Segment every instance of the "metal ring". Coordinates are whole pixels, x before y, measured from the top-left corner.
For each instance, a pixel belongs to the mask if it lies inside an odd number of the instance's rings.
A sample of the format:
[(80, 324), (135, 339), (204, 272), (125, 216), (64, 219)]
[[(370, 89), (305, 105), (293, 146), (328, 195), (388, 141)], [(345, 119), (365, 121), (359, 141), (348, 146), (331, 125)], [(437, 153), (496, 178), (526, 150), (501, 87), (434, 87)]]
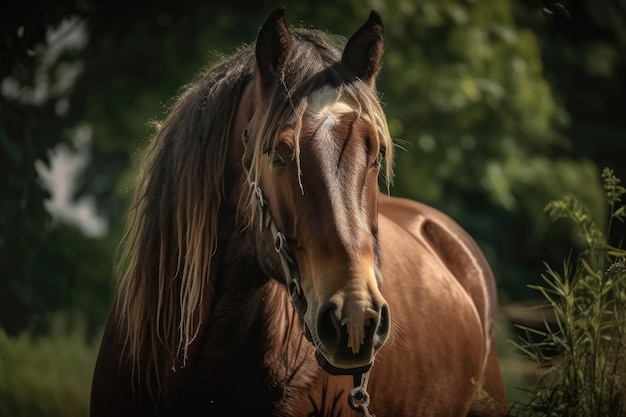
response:
[(354, 388), (349, 394), (348, 399), (349, 405), (353, 410), (363, 412), (363, 410), (367, 410), (367, 408), (370, 402), (370, 398), (365, 388), (359, 386)]
[(283, 249), (286, 241), (286, 238), (283, 233), (279, 231), (279, 232), (276, 233), (275, 244), (275, 250), (280, 253)]
[[(292, 276), (291, 282), (289, 286), (290, 294), (293, 300), (294, 299), (300, 299), (302, 292), (301, 286), (298, 278), (295, 278)], [(303, 306), (306, 307), (306, 305)]]
[(264, 196), (263, 191), (260, 186), (257, 186), (254, 182), (252, 183), (255, 188), (257, 198), (260, 208), (264, 208), (266, 205), (266, 201)]

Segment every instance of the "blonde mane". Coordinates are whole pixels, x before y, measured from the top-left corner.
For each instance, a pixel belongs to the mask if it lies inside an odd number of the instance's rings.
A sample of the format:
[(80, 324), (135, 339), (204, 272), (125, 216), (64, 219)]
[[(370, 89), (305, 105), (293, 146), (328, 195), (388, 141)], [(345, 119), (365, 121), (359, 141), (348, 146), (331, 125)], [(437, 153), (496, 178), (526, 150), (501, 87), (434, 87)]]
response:
[[(135, 375), (145, 375), (149, 382), (153, 376), (160, 385), (160, 374), (174, 367), (184, 367), (188, 359), (190, 346), (197, 336), (202, 324), (210, 321), (210, 311), (216, 279), (212, 256), (217, 252), (218, 213), (226, 194), (224, 172), (231, 142), (235, 118), (244, 89), (253, 80), (255, 71), (254, 45), (250, 45), (212, 67), (181, 94), (148, 147), (138, 177), (134, 200), (129, 213), (126, 233), (121, 246), (119, 265), (120, 279), (116, 310), (122, 333), (125, 356), (132, 364)], [(337, 100), (343, 97), (356, 104), (356, 111), (371, 120), (382, 144), (386, 145), (387, 181), (392, 178), (392, 147), (385, 117), (375, 92), (370, 86), (349, 76), (346, 69), (340, 66), (342, 41), (318, 31), (293, 29), (292, 33), (296, 44), (291, 61), (283, 68), (280, 81), (267, 95), (262, 107), (272, 111), (256, 112), (250, 123), (252, 158), (248, 174), (253, 181), (259, 181), (260, 166), (268, 149), (274, 147), (279, 134), (287, 125), (295, 129), (295, 137), (299, 137), (308, 96), (321, 86), (329, 84), (336, 88)], [(252, 193), (242, 197), (243, 210), (249, 214), (246, 224), (254, 221), (255, 207)], [(299, 145), (293, 157), (299, 161)]]

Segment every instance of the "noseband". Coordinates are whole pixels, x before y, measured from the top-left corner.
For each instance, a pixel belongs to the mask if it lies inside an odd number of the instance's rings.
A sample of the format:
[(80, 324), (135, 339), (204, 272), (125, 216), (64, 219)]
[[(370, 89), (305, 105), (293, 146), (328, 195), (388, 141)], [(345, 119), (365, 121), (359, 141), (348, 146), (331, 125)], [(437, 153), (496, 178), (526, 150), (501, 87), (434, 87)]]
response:
[[(291, 248), (285, 235), (279, 230), (261, 185), (256, 183), (247, 175), (248, 184), (256, 197), (257, 203), (257, 210), (259, 215), (260, 233), (270, 230), (274, 243), (274, 247), (279, 256), (281, 263), (289, 296), (303, 323), (307, 340), (312, 343), (311, 333), (304, 319), (307, 309), (307, 302), (301, 287), (299, 269)], [(349, 393), (348, 400), (349, 406), (354, 410), (361, 413), (363, 417), (376, 417), (369, 413), (368, 407), (370, 399), (366, 389), (372, 364), (371, 363), (362, 367), (348, 369), (336, 368), (315, 348), (315, 357), (321, 368), (328, 373), (334, 375), (352, 375), (355, 388)], [(250, 122), (241, 135), (244, 148), (244, 156), (249, 141), (250, 127)], [(249, 168), (244, 160), (244, 166), (247, 172)]]

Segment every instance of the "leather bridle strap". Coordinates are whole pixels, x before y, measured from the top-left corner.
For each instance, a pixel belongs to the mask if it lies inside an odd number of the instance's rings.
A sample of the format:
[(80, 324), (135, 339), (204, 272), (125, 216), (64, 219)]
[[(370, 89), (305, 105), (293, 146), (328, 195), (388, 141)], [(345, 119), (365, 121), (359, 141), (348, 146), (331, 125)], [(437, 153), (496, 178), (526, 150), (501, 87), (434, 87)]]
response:
[[(301, 287), (299, 269), (290, 246), (285, 235), (279, 231), (278, 227), (272, 215), (271, 210), (263, 191), (261, 184), (257, 184), (248, 177), (248, 183), (256, 197), (261, 232), (269, 230), (273, 238), (275, 250), (279, 255), (289, 296), (300, 317), (303, 319), (306, 313), (307, 307), (307, 302)], [(247, 147), (249, 139), (249, 124), (242, 134), (243, 147)], [(310, 333), (307, 326), (305, 326), (305, 334), (308, 340), (311, 340)], [(244, 164), (245, 170), (249, 168)]]
[[(301, 287), (299, 270), (292, 251), (287, 239), (283, 233), (279, 231), (261, 187), (251, 180), (249, 186), (253, 187), (256, 197), (260, 223), (260, 231), (269, 230), (273, 238), (275, 250), (279, 255), (285, 279), (286, 284), (291, 301), (302, 319), (307, 311), (307, 303)], [(310, 340), (310, 334), (307, 327), (306, 334)]]

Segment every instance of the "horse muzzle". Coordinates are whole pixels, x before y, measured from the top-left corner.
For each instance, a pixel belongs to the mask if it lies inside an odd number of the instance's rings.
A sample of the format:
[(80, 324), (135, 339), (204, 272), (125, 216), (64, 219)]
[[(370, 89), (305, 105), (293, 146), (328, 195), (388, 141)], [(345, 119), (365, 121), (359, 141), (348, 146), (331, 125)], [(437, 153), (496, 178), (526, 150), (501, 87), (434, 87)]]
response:
[(320, 306), (316, 317), (314, 343), (317, 349), (316, 358), (323, 369), (332, 374), (352, 374), (366, 370), (371, 366), (376, 353), (383, 345), (388, 337), (390, 329), (390, 322), (389, 307), (381, 296), (381, 302), (376, 303), (353, 300), (346, 300), (336, 297)]

